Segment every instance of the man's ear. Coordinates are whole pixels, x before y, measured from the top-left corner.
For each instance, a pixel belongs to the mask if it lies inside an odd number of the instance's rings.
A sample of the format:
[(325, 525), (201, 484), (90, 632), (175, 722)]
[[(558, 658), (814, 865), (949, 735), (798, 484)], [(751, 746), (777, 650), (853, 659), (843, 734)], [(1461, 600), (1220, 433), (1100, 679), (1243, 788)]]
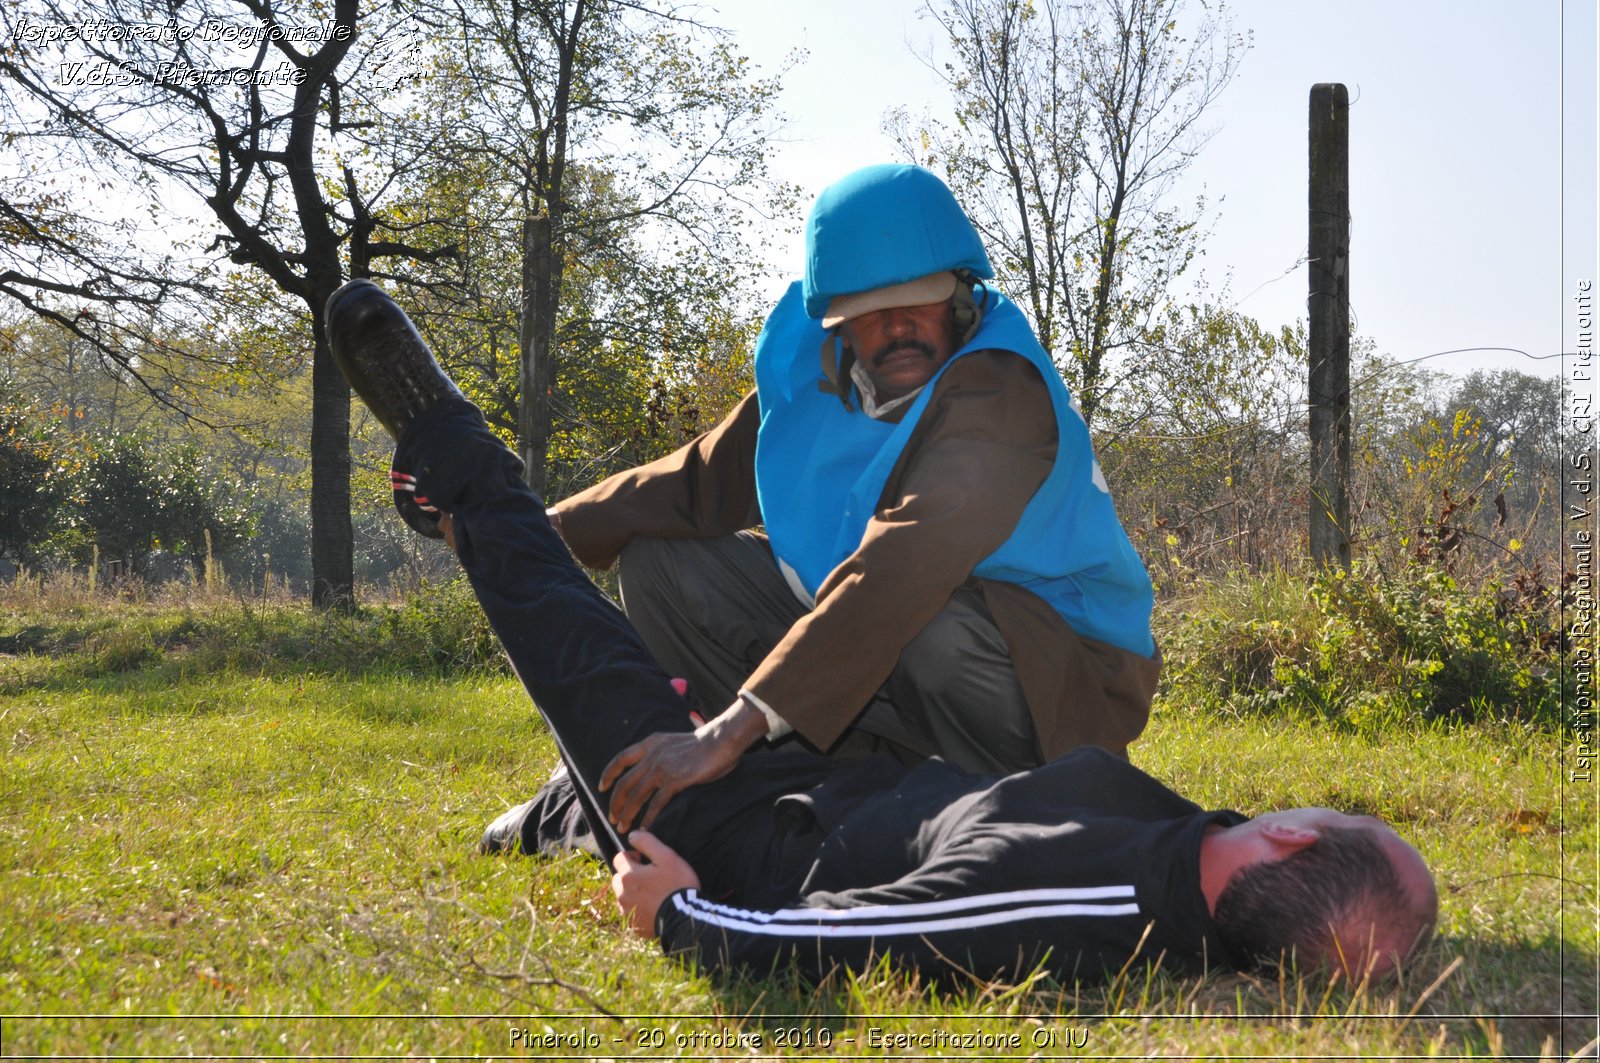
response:
[(1279, 823), (1263, 823), (1260, 829), (1260, 836), (1286, 855), (1306, 848), (1314, 844), (1320, 838), (1320, 832), (1314, 827), (1299, 826)]

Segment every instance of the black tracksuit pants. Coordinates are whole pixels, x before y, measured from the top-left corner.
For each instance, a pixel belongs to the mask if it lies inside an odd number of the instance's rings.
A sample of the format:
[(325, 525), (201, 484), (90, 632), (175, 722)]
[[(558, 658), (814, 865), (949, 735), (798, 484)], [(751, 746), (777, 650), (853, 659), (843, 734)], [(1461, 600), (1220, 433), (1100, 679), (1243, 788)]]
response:
[[(395, 468), (417, 476), (418, 492), (453, 516), (459, 559), (516, 672), (551, 729), (571, 773), (602, 852), (609, 858), (618, 844), (604, 820), (607, 798), (596, 786), (604, 766), (621, 750), (653, 733), (691, 730), (685, 704), (621, 611), (584, 574), (547, 518), (544, 504), (521, 479), (522, 463), (487, 428), (478, 410), (465, 401), (447, 400), (423, 413), (405, 430), (395, 457)], [(724, 778), (680, 793), (664, 808), (651, 830), (697, 868), (706, 896), (737, 895), (754, 904), (768, 897), (792, 899), (824, 836), (814, 822), (786, 816), (775, 802), (784, 794), (808, 791), (832, 777), (840, 767), (828, 758), (797, 747), (748, 755)]]

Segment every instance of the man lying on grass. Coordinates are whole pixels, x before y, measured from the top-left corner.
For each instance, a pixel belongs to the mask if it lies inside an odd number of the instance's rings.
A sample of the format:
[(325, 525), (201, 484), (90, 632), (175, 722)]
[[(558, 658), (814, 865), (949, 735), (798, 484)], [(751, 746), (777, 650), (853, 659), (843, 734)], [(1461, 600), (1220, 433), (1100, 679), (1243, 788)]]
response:
[[(521, 476), (521, 465), (444, 375), (400, 308), (371, 282), (353, 281), (330, 298), (327, 320), (333, 350), (349, 382), (399, 443), (394, 463), (398, 503), (409, 524), (448, 518), (449, 539), (516, 671), (548, 723), (615, 871), (613, 889), (633, 928), (709, 968), (795, 969), (817, 977), (840, 965), (860, 970), (884, 954), (902, 966), (994, 978), (1018, 977), (1042, 965), (1064, 980), (1101, 978), (1135, 961), (1187, 971), (1279, 960), (1339, 968), (1352, 978), (1388, 972), (1429, 935), (1438, 908), (1432, 877), (1417, 851), (1379, 820), (1325, 809), (1292, 809), (1248, 819), (1232, 811), (1204, 811), (1110, 753), (1084, 748), (1009, 777), (974, 775), (935, 759), (910, 769), (886, 758), (843, 763), (791, 744), (752, 750), (724, 777), (683, 791), (657, 810), (650, 831), (629, 831), (625, 846), (612, 831), (615, 758), (651, 734), (692, 729), (683, 702), (622, 614), (580, 571)], [(650, 795), (634, 795), (615, 826), (626, 830)], [(524, 833), (539, 833), (538, 809), (521, 808)]]

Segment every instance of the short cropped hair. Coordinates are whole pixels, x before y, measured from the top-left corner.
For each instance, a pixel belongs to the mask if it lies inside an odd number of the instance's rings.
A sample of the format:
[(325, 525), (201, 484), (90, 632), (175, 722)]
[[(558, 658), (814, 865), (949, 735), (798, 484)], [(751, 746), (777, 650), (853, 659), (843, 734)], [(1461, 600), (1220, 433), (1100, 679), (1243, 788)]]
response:
[[(1303, 965), (1337, 965), (1340, 955), (1360, 955), (1370, 940), (1376, 947), (1404, 954), (1419, 944), (1434, 921), (1433, 911), (1421, 908), (1406, 888), (1386, 852), (1369, 832), (1346, 828), (1324, 828), (1314, 843), (1279, 861), (1256, 863), (1237, 872), (1219, 895), (1213, 918), (1219, 933), (1236, 962), (1247, 967), (1295, 959)], [(1345, 932), (1360, 940), (1341, 939)]]

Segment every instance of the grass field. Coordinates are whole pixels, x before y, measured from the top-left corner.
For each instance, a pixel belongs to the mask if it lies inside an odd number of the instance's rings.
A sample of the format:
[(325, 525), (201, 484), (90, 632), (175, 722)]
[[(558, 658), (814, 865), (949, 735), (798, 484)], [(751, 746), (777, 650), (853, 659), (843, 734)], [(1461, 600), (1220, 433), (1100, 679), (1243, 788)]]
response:
[[(1505, 725), (1353, 733), (1310, 721), (1201, 714), (1163, 703), (1133, 759), (1202, 804), (1252, 813), (1292, 804), (1323, 804), (1384, 815), (1419, 846), (1439, 876), (1443, 908), (1438, 940), (1396, 983), (1357, 988), (1322, 978), (1216, 976), (1183, 980), (1136, 968), (1107, 986), (926, 985), (881, 968), (815, 986), (715, 979), (681, 967), (623, 931), (599, 867), (578, 857), (549, 861), (476, 857), (472, 848), (485, 821), (535, 788), (555, 762), (551, 745), (518, 686), (493, 670), (406, 672), (362, 640), (381, 627), (314, 633), (320, 649), (296, 661), (282, 639), (299, 621), (260, 613), (214, 621), (187, 611), (128, 609), (114, 620), (93, 611), (5, 616), (0, 641), (0, 1049), (4, 1055), (205, 1056), (820, 1058), (1569, 1058), (1594, 1052), (1596, 993), (1596, 813), (1593, 784), (1568, 781), (1575, 754), (1558, 736)], [(195, 648), (209, 622), (229, 635)]]

